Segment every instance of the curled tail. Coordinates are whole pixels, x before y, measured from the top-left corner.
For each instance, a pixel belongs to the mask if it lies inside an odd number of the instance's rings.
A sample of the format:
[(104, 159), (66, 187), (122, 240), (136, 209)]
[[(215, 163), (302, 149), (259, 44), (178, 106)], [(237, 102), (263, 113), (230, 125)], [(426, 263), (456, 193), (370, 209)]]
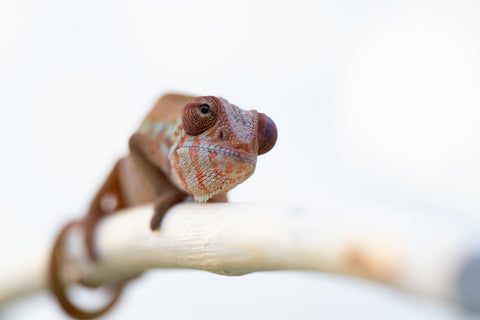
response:
[[(125, 282), (106, 287), (111, 293), (111, 297), (109, 302), (100, 309), (92, 311), (88, 310), (84, 310), (76, 306), (67, 295), (67, 289), (66, 284), (62, 282), (61, 276), (61, 269), (63, 264), (66, 260), (66, 256), (63, 247), (64, 240), (66, 235), (71, 228), (78, 225), (82, 225), (83, 223), (76, 221), (69, 223), (62, 228), (57, 237), (54, 243), (49, 261), (48, 276), (49, 284), (51, 291), (55, 296), (60, 305), (65, 312), (71, 316), (78, 319), (92, 319), (100, 316), (106, 312), (116, 303), (122, 292)], [(89, 287), (93, 286), (84, 282), (79, 283)]]
[[(66, 235), (71, 228), (78, 226), (84, 229), (85, 235), (85, 244), (89, 258), (93, 261), (97, 261), (97, 256), (94, 247), (94, 235), (97, 224), (103, 217), (114, 212), (114, 211), (125, 207), (121, 190), (119, 178), (119, 164), (120, 160), (114, 167), (112, 171), (103, 185), (97, 193), (92, 202), (87, 215), (83, 221), (74, 221), (67, 224), (61, 229), (53, 245), (49, 263), (48, 275), (50, 288), (63, 310), (72, 317), (79, 319), (91, 319), (99, 316), (105, 313), (113, 306), (120, 296), (123, 288), (127, 280), (117, 284), (105, 286), (106, 289), (111, 292), (111, 300), (103, 307), (94, 311), (83, 310), (75, 305), (67, 295), (67, 285), (61, 280), (62, 268), (66, 260), (66, 255), (63, 248), (63, 245)], [(78, 283), (86, 287), (95, 287), (99, 285), (90, 284), (82, 280)]]

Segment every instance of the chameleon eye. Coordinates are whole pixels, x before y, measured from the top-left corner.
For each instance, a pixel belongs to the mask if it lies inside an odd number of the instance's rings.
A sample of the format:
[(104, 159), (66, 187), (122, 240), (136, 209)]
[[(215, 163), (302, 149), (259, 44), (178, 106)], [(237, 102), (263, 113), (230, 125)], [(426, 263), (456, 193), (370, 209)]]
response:
[(257, 154), (260, 155), (266, 153), (273, 148), (276, 142), (277, 138), (277, 131), (275, 123), (267, 116), (262, 113), (258, 113), (258, 145), (259, 145)]
[(206, 104), (203, 104), (199, 106), (200, 111), (202, 114), (206, 114), (210, 111), (210, 107)]
[(188, 134), (193, 135), (198, 135), (202, 133), (214, 125), (216, 121), (218, 113), (218, 109), (216, 105), (212, 103), (210, 104), (204, 103), (199, 104), (187, 104), (183, 111), (182, 120), (184, 129)]

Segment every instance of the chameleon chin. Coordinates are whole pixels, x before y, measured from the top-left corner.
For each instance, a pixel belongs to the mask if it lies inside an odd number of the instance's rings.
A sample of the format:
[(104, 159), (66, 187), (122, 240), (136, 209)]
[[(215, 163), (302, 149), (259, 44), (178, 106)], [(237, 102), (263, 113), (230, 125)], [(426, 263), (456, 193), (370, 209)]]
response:
[[(202, 96), (196, 97), (174, 94), (168, 94), (161, 97), (129, 141), (129, 154), (117, 161), (105, 182), (96, 194), (84, 219), (67, 223), (59, 233), (54, 243), (49, 266), (49, 282), (51, 290), (64, 311), (74, 318), (89, 319), (100, 316), (113, 306), (121, 293), (126, 281), (109, 287), (112, 292), (111, 301), (99, 310), (93, 311), (83, 310), (73, 304), (66, 293), (66, 287), (60, 278), (62, 265), (65, 255), (62, 246), (65, 235), (70, 228), (77, 225), (85, 229), (85, 245), (90, 258), (96, 262), (97, 257), (94, 247), (94, 232), (99, 220), (117, 210), (154, 201), (155, 210), (149, 227), (154, 231), (160, 228), (162, 218), (170, 207), (188, 197), (200, 202), (215, 201), (226, 201), (226, 193), (252, 175), (255, 169), (257, 156), (265, 153), (272, 149), (277, 140), (277, 130), (273, 121), (265, 115), (254, 110), (246, 111), (230, 103), (225, 99), (213, 96)], [(81, 281), (85, 286), (98, 286), (98, 284), (91, 284)]]

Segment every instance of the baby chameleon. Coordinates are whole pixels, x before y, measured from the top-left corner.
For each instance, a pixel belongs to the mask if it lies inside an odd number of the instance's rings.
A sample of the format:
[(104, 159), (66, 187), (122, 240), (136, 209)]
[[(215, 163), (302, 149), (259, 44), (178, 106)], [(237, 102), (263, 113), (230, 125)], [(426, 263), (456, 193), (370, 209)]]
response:
[[(211, 96), (194, 97), (175, 94), (169, 94), (160, 98), (129, 141), (130, 153), (118, 161), (105, 182), (95, 196), (84, 219), (80, 221), (72, 222), (63, 227), (55, 241), (50, 259), (49, 276), (50, 287), (63, 309), (70, 315), (79, 319), (90, 319), (101, 315), (113, 306), (119, 296), (126, 281), (111, 287), (113, 293), (111, 301), (98, 311), (86, 311), (75, 306), (66, 295), (66, 289), (60, 278), (62, 262), (65, 257), (62, 247), (64, 236), (73, 225), (81, 225), (85, 231), (85, 245), (90, 258), (95, 261), (97, 257), (94, 246), (94, 237), (95, 227), (101, 218), (117, 210), (154, 201), (154, 212), (150, 225), (151, 230), (159, 229), (163, 216), (170, 207), (189, 196), (198, 202), (215, 201), (226, 201), (225, 193), (247, 179), (254, 172), (257, 156), (268, 152), (275, 144), (277, 137), (277, 130), (273, 121), (265, 115), (254, 110), (248, 111), (243, 110), (222, 98)], [(99, 286), (92, 284), (81, 281), (85, 286)]]

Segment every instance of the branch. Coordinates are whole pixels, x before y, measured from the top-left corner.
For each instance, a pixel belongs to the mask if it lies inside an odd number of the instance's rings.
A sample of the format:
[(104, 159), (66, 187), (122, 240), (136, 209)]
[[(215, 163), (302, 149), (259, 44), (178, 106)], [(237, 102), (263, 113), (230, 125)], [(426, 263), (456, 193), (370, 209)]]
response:
[[(478, 254), (469, 251), (464, 228), (432, 221), (406, 215), (393, 215), (380, 212), (352, 210), (337, 208), (305, 209), (289, 205), (280, 205), (249, 203), (206, 204), (186, 203), (173, 207), (164, 219), (160, 232), (152, 233), (148, 225), (154, 209), (149, 205), (125, 210), (103, 220), (98, 229), (96, 242), (101, 264), (90, 264), (83, 251), (78, 230), (69, 234), (68, 243), (71, 254), (65, 277), (67, 282), (73, 282), (82, 277), (93, 280), (114, 281), (134, 275), (151, 268), (186, 268), (204, 270), (223, 275), (236, 276), (258, 271), (273, 270), (311, 270), (337, 273), (372, 279), (395, 287), (446, 300), (458, 301), (471, 308), (480, 309), (480, 260)], [(37, 258), (16, 267), (8, 274), (0, 274), (0, 306), (11, 300), (46, 288), (46, 263), (49, 251), (47, 250)]]

